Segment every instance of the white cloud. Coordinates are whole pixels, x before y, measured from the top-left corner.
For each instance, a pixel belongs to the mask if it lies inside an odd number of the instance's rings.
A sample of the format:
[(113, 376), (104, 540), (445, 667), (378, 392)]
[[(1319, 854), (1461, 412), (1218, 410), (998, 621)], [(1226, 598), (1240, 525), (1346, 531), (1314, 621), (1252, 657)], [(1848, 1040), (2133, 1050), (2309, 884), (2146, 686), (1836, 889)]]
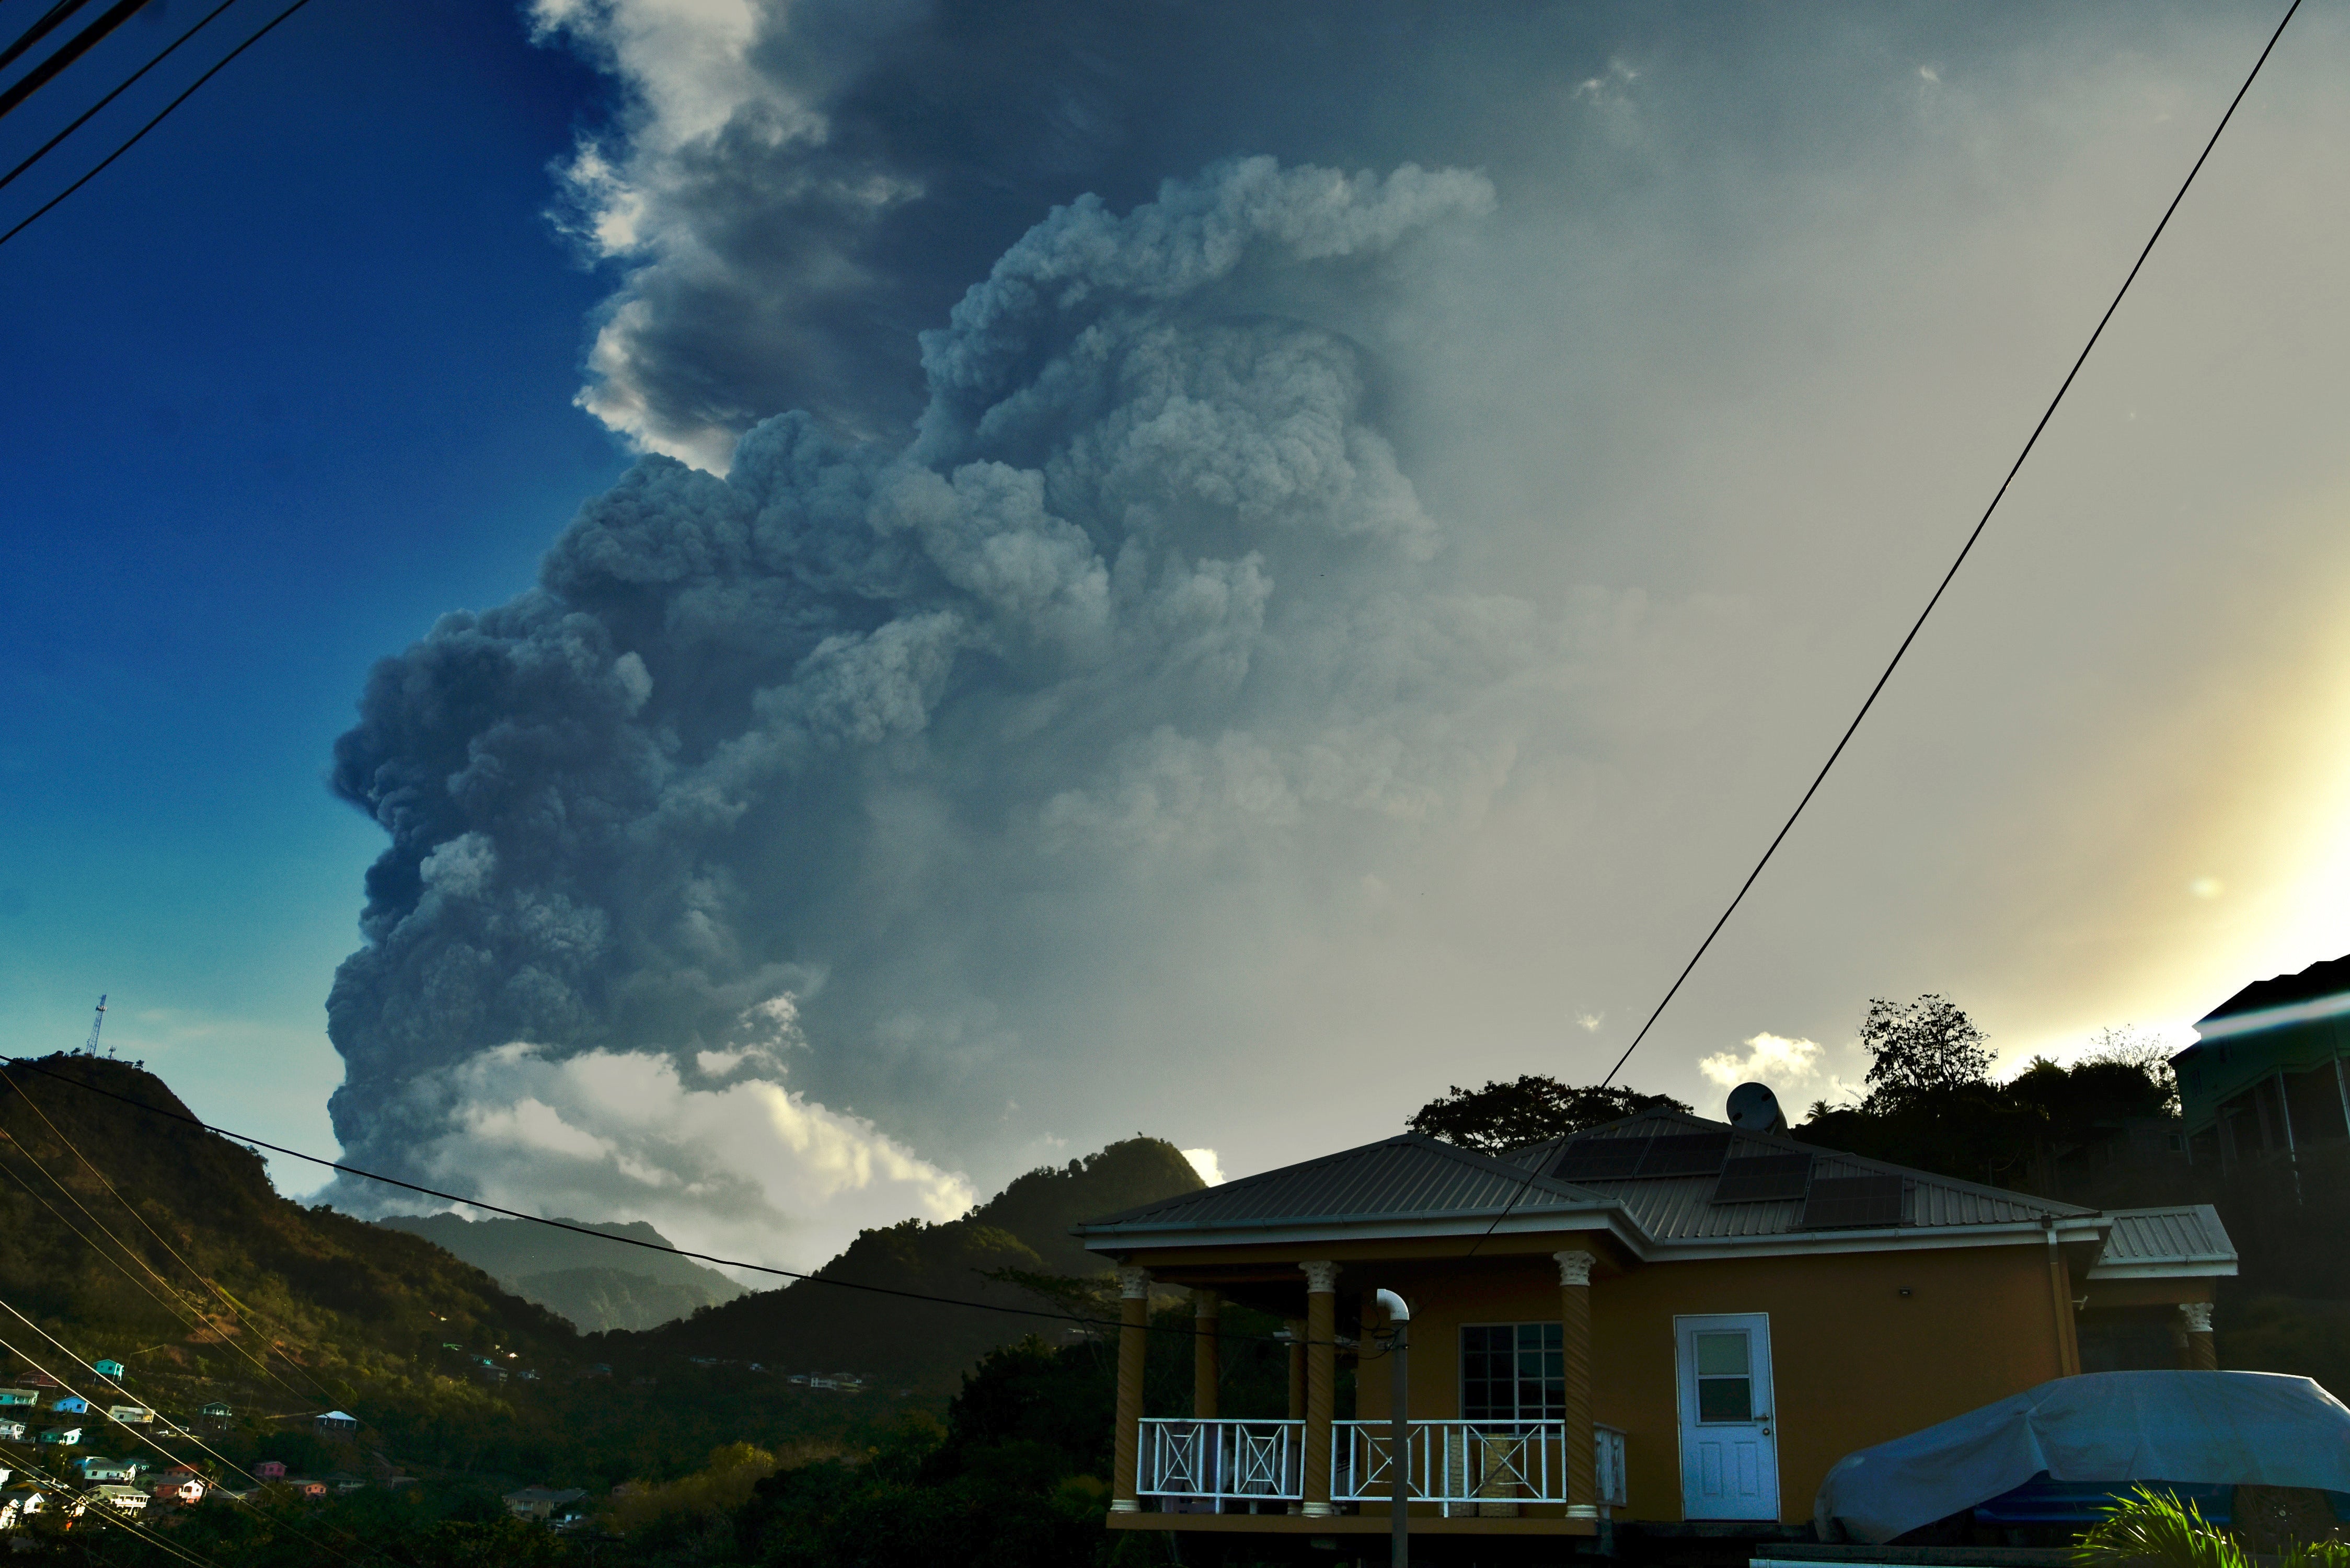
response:
[(1711, 1082), (1727, 1089), (1744, 1082), (1757, 1081), (1777, 1086), (1808, 1082), (1817, 1076), (1824, 1049), (1815, 1042), (1806, 1038), (1791, 1038), (1765, 1032), (1747, 1038), (1745, 1054), (1725, 1051), (1700, 1059), (1699, 1069)]
[(910, 1215), (943, 1221), (967, 1211), (976, 1196), (965, 1178), (922, 1160), (863, 1120), (817, 1105), (775, 1077), (751, 1077), (710, 1089), (688, 1088), (670, 1058), (641, 1053), (592, 1052), (558, 1060), (529, 1044), (516, 1043), (485, 1052), (417, 1082), (413, 1094), (433, 1101), (450, 1130), (419, 1149), (419, 1165), (443, 1183), (500, 1205), (555, 1217), (648, 1220), (681, 1247), (785, 1267), (810, 1267), (837, 1252), (861, 1228), (893, 1223)]
[(1211, 1186), (1221, 1184), (1226, 1179), (1216, 1150), (1208, 1147), (1184, 1149), (1180, 1151), (1183, 1157), (1192, 1167), (1202, 1181)]

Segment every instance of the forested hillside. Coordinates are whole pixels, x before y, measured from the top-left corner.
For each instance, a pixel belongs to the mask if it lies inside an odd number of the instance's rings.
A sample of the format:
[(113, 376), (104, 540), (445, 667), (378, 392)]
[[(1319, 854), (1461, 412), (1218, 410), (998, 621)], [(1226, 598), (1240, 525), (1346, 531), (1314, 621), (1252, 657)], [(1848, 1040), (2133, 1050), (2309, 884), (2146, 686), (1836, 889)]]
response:
[(863, 1233), (809, 1282), (745, 1296), (635, 1338), (646, 1350), (669, 1349), (702, 1356), (786, 1363), (795, 1368), (851, 1370), (875, 1375), (892, 1384), (941, 1394), (953, 1389), (962, 1371), (993, 1346), (1055, 1325), (1012, 1312), (981, 1312), (839, 1287), (847, 1282), (1034, 1311), (1046, 1303), (1007, 1275), (1081, 1276), (1102, 1269), (1068, 1232), (1077, 1222), (1201, 1188), (1201, 1180), (1173, 1145), (1139, 1137), (1060, 1168), (1034, 1170), (964, 1218), (939, 1224), (915, 1220)]

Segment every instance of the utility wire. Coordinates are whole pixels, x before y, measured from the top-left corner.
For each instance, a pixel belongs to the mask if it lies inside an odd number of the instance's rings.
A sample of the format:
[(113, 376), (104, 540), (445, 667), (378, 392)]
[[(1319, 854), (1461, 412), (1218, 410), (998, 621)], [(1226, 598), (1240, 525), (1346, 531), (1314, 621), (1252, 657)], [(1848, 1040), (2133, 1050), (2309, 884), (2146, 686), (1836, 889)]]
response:
[[(804, 1282), (886, 1296), (1006, 1314), (1045, 1318), (1071, 1324), (1123, 1328), (1121, 1320), (974, 1301), (808, 1273), (718, 1256), (602, 1231), (433, 1189), (269, 1142), (130, 1097), (46, 1068), (32, 1058), (0, 1055), (9, 1065), (31, 1071), (154, 1116), (195, 1127), (229, 1139), (417, 1194), (549, 1228), (716, 1265)], [(1220, 1333), (1215, 1338), (1289, 1345), (1321, 1343), (1273, 1336)], [(1187, 1338), (1204, 1336), (1199, 1329), (1149, 1324), (1148, 1332)]]
[[(5, 116), (106, 37), (150, 0), (118, 0), (116, 4), (39, 62), (0, 94), (0, 116)], [(36, 24), (37, 32), (54, 25), (46, 16), (43, 24)], [(31, 42), (30, 35), (11, 48), (20, 48)]]
[[(226, 1292), (179, 1251), (115, 1187), (109, 1179), (25, 1091), (23, 1087), (0, 1072), (0, 1081), (20, 1096), (64, 1147), (165, 1251), (223, 1303), (238, 1330), (250, 1330), (245, 1319), (248, 1314), (263, 1318), (265, 1330), (276, 1330), (290, 1339), (292, 1334), (251, 1308), (243, 1309)], [(316, 1392), (332, 1401), (337, 1397), (307, 1369), (279, 1347), (280, 1355), (301, 1375)], [(128, 1253), (130, 1250), (99, 1220), (96, 1215), (52, 1175), (49, 1179), (105, 1233)], [(255, 1363), (266, 1374), (265, 1356), (273, 1343), (266, 1333), (255, 1334), (262, 1345), (262, 1357)], [(174, 1289), (143, 1257), (132, 1254), (160, 1283)], [(47, 1176), (47, 1168), (27, 1149), (26, 1156)], [(280, 1386), (294, 1393), (291, 1386), (279, 1379)], [(199, 1316), (208, 1318), (210, 1314), (199, 1308)]]
[(2164, 213), (1973, 529), (1826, 760), (1720, 918), (1599, 1086), (1610, 1085), (1700, 961), (1823, 784), (1970, 555), (2175, 213), (2302, 2), (2293, 0)]
[[(2173, 197), (1973, 529), (1825, 763), (1729, 904), (1646, 1022), (1598, 1085), (1602, 1090), (1611, 1085), (1711, 945), (1825, 781), (1968, 557), (2109, 323), (2301, 4), (2293, 0)], [(1531, 1156), (1526, 1174), (1507, 1202), (1468, 1251), (1471, 1256), (1517, 1207), (1542, 1171), (1546, 1159)]]
[(5, 188), (56, 148), (152, 69), (234, 4), (236, 0), (222, 0), (219, 4), (41, 146), (0, 178), (0, 188)]
[[(140, 1407), (162, 1424), (168, 1431), (192, 1444), (224, 1468), (257, 1487), (263, 1484), (259, 1479), (227, 1459), (203, 1441), (150, 1407), (140, 1402)], [(0, 1336), (0, 1345), (19, 1360), (52, 1380), (68, 1395), (82, 1399), (86, 1405), (90, 1403), (87, 1395), (67, 1384), (57, 1374), (49, 1372), (4, 1336)], [(150, 1434), (136, 1430), (131, 1422), (115, 1421), (128, 1435), (166, 1459), (177, 1463), (185, 1463), (183, 1456), (172, 1452)], [(72, 1356), (74, 1353), (32, 1319), (4, 1299), (0, 1299), (0, 1307), (66, 1355)], [(287, 1527), (287, 1533), (348, 1563), (355, 1560), (333, 1545)], [(93, 1372), (127, 1403), (133, 1402), (120, 1384)], [(238, 1497), (238, 1501), (257, 1513), (261, 1511), (248, 1499)], [(354, 1536), (350, 1536), (353, 1545), (364, 1545)], [(233, 1497), (235, 1489), (229, 1489)]]
[(73, 194), (125, 153), (235, 58), (309, 2), (295, 0), (204, 72), (99, 162), (5, 233), (0, 233), (0, 246), (5, 244)]
[(56, 4), (25, 32), (0, 52), (0, 69), (14, 62), (88, 2), (88, 0), (57, 0)]

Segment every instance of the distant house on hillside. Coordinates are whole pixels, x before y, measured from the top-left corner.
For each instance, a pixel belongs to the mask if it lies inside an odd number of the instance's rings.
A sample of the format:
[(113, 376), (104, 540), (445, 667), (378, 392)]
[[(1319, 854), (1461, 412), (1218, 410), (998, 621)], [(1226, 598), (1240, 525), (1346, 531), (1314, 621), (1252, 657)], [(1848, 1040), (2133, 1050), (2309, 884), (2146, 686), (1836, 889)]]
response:
[(358, 1418), (338, 1408), (314, 1417), (314, 1428), (322, 1436), (346, 1436), (356, 1432), (359, 1426)]
[(155, 1501), (175, 1505), (192, 1505), (202, 1501), (208, 1490), (206, 1484), (200, 1477), (187, 1477), (153, 1486), (151, 1494)]
[(150, 1500), (147, 1494), (132, 1487), (117, 1484), (105, 1484), (94, 1488), (86, 1495), (89, 1501), (129, 1513), (141, 1512), (148, 1507)]
[(2197, 1023), (2198, 1043), (2172, 1057), (2191, 1158), (2226, 1168), (2262, 1155), (2294, 1158), (2302, 1146), (2339, 1143), (2350, 1137), (2350, 956), (2247, 985)]
[(23, 1421), (12, 1418), (0, 1417), (0, 1440), (14, 1441), (24, 1441), (27, 1427)]
[(30, 1407), (38, 1404), (39, 1395), (36, 1389), (21, 1386), (0, 1387), (0, 1407)]
[(251, 1472), (255, 1479), (264, 1482), (280, 1481), (286, 1479), (287, 1472), (287, 1466), (285, 1461), (275, 1459), (264, 1459), (255, 1463)]
[(89, 1408), (88, 1401), (80, 1397), (68, 1395), (57, 1398), (50, 1406), (52, 1412), (73, 1414), (87, 1414)]
[(109, 1407), (107, 1412), (109, 1419), (121, 1424), (131, 1425), (141, 1425), (151, 1424), (154, 1415), (152, 1409), (135, 1404), (117, 1404)]
[(85, 1482), (127, 1482), (134, 1479), (140, 1467), (136, 1461), (112, 1459), (98, 1455), (88, 1455), (76, 1460), (74, 1466)]
[(203, 1406), (200, 1411), (201, 1417), (209, 1425), (215, 1427), (224, 1427), (234, 1419), (233, 1407), (224, 1402), (215, 1401)]
[(552, 1519), (586, 1496), (582, 1489), (557, 1490), (540, 1487), (526, 1487), (506, 1494), (504, 1500), (510, 1511), (517, 1518), (543, 1521)]
[(42, 1431), (37, 1440), (43, 1446), (77, 1447), (81, 1444), (84, 1434), (83, 1428), (76, 1427), (61, 1428), (49, 1428)]
[[(1389, 1366), (1378, 1359), (1395, 1296), (1409, 1307), (1408, 1442), (1414, 1528), (1450, 1536), (1596, 1538), (1602, 1521), (1808, 1521), (1822, 1477), (1844, 1456), (2084, 1369), (2213, 1367), (2212, 1300), (2237, 1255), (2210, 1208), (2104, 1212), (1829, 1150), (1789, 1137), (1767, 1094), (1733, 1125), (1662, 1107), (1572, 1136), (1490, 1155), (1412, 1133), (1168, 1199), (1077, 1228), (1088, 1251), (1118, 1267), (1123, 1297), (1110, 1529), (1335, 1537), (1389, 1528)], [(1226, 1298), (1290, 1321), (1291, 1407), (1287, 1420), (1222, 1420), (1215, 1331), (1193, 1335), (1191, 1408), (1145, 1409), (1146, 1367), (1169, 1344), (1149, 1331), (1152, 1287), (1188, 1287), (1203, 1326)], [(1358, 1358), (1354, 1420), (1337, 1420), (1334, 1394), (1341, 1358)]]
[(92, 1370), (100, 1376), (118, 1381), (126, 1375), (126, 1367), (121, 1362), (107, 1358), (102, 1358), (92, 1363)]
[(20, 1486), (0, 1490), (0, 1532), (18, 1528), (24, 1519), (47, 1511), (48, 1501), (45, 1493), (36, 1487)]

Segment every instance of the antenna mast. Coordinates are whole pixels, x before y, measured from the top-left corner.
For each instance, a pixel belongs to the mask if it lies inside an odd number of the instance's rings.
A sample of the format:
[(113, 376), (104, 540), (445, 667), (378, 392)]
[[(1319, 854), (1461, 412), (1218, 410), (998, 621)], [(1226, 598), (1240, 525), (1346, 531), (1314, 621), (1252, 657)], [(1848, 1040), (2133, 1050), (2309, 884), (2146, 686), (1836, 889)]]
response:
[(96, 1056), (107, 1005), (106, 994), (102, 993), (98, 1002), (91, 1030), (84, 1049), (84, 1054)]

